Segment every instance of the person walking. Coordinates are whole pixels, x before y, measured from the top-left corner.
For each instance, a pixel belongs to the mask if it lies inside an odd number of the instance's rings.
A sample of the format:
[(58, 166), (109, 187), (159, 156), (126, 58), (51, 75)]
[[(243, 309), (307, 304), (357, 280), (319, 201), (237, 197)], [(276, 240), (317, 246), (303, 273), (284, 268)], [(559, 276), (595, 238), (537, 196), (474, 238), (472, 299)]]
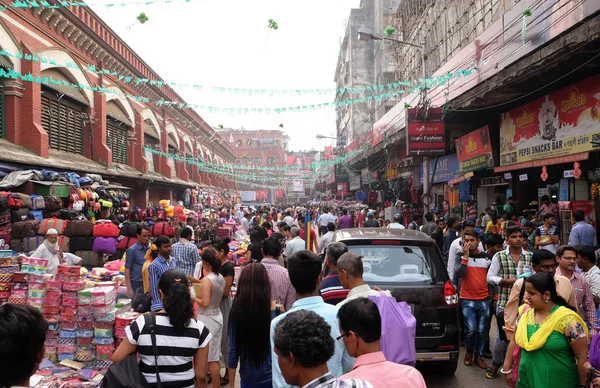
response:
[(265, 267), (260, 263), (252, 263), (244, 267), (237, 282), (237, 294), (230, 312), (228, 333), (229, 341), (227, 364), (229, 371), (229, 387), (233, 388), (235, 384), (236, 369), (239, 362), (241, 387), (264, 388), (272, 388), (272, 380), (270, 338), (270, 323), (282, 310), (282, 306), (270, 297), (271, 292), (269, 278)]
[(544, 216), (544, 224), (538, 227), (535, 232), (536, 234), (535, 242), (536, 246), (540, 249), (546, 249), (550, 251), (556, 255), (558, 247), (560, 244), (560, 237), (559, 239), (560, 232), (558, 227), (555, 223), (555, 216), (551, 213), (545, 213)]
[[(519, 308), (520, 316), (515, 335), (511, 342), (501, 371), (507, 384), (521, 388), (554, 387), (582, 387), (586, 384), (591, 367), (588, 358), (588, 335), (586, 325), (574, 309), (557, 293), (555, 279), (551, 273), (541, 272), (529, 276), (525, 281), (525, 299), (527, 303)], [(514, 366), (513, 351), (517, 344), (520, 348), (520, 362)], [(518, 370), (518, 380), (514, 382), (513, 371), (516, 366)]]
[(352, 371), (343, 375), (340, 380), (355, 379), (361, 379), (371, 382), (374, 388), (426, 388), (426, 384), (420, 372), (412, 366), (397, 364), (386, 360), (380, 344), (382, 323), (379, 309), (375, 303), (367, 298), (357, 298), (342, 306), (338, 312), (340, 334), (350, 356), (357, 357)]
[(300, 236), (300, 228), (296, 227), (292, 227), (289, 233), (292, 238), (286, 243), (286, 248), (283, 255), (287, 262), (287, 258), (297, 252), (304, 250), (306, 245), (304, 240)]
[(403, 215), (399, 214), (395, 214), (393, 220), (395, 222), (390, 223), (388, 226), (388, 228), (399, 229), (405, 229), (405, 226), (403, 225), (404, 219)]
[(291, 283), (288, 270), (279, 263), (278, 259), (282, 251), (282, 245), (280, 239), (271, 237), (263, 241), (263, 249), (264, 257), (261, 262), (264, 266), (268, 274), (270, 285), (270, 298), (275, 301), (284, 306), (286, 311), (292, 308), (293, 303), (296, 301), (296, 292)]
[(343, 208), (342, 212), (342, 216), (339, 218), (338, 223), (338, 229), (345, 229), (352, 228), (354, 227), (354, 223), (352, 218), (349, 214), (348, 216), (348, 210)]
[[(332, 356), (328, 356), (328, 368), (334, 376), (338, 377), (352, 369), (354, 361), (348, 354), (342, 342), (335, 339), (340, 335), (337, 320), (338, 307), (326, 304), (319, 294), (322, 264), (318, 256), (312, 252), (306, 250), (297, 252), (288, 259), (288, 267), (290, 279), (297, 293), (297, 299), (290, 310), (274, 319), (271, 324), (271, 341), (272, 349), (275, 349), (274, 341), (275, 329), (280, 321), (287, 315), (300, 310), (308, 310), (320, 315), (331, 327), (327, 333), (335, 343), (335, 349)], [(272, 352), (273, 364), (273, 386), (277, 388), (290, 386), (286, 383), (280, 367), (277, 361), (278, 353)]]
[(161, 310), (163, 306), (158, 284), (161, 276), (169, 270), (178, 268), (177, 261), (170, 255), (171, 251), (171, 241), (169, 237), (162, 235), (156, 238), (155, 245), (157, 249), (157, 256), (148, 267), (149, 280), (150, 286), (150, 292), (152, 299), (151, 310), (154, 311)]
[[(362, 257), (353, 252), (344, 253), (339, 259), (337, 263), (339, 272), (339, 278), (340, 282), (344, 288), (349, 290), (348, 294), (345, 299), (336, 305), (340, 307), (351, 300), (360, 297), (379, 296), (380, 292), (372, 289), (369, 285), (364, 282), (363, 277), (364, 268), (363, 266)], [(389, 297), (391, 295), (390, 291), (385, 291)]]
[(132, 298), (137, 295), (138, 292), (143, 293), (143, 287), (142, 268), (146, 261), (146, 254), (149, 248), (150, 230), (146, 225), (138, 224), (136, 235), (138, 241), (126, 250), (125, 279), (127, 286), (127, 292), (129, 297)]
[(449, 256), (449, 250), (452, 243), (455, 240), (459, 237), (457, 231), (457, 227), (458, 225), (456, 217), (450, 217), (447, 221), (447, 229), (443, 237), (443, 247), (442, 252), (443, 256), (447, 263)]
[(377, 228), (381, 226), (380, 225), (378, 221), (374, 219), (374, 215), (373, 212), (369, 211), (368, 213), (367, 211), (367, 220), (364, 222), (362, 227), (366, 228), (369, 227), (373, 227)]
[(463, 252), (459, 253), (455, 259), (457, 261), (456, 278), (461, 279), (460, 296), (460, 305), (463, 313), (465, 326), (464, 335), (466, 351), (464, 361), (465, 366), (472, 366), (474, 361), (477, 366), (483, 369), (488, 369), (483, 356), (487, 342), (485, 338), (490, 307), (487, 279), (487, 271), (490, 266), (491, 262), (486, 253), (478, 250), (479, 236), (473, 231), (468, 231), (463, 234)]
[(172, 253), (177, 263), (178, 268), (183, 272), (190, 276), (193, 276), (196, 265), (201, 259), (197, 248), (193, 242), (193, 233), (191, 229), (186, 227), (181, 230), (179, 242), (172, 245)]
[[(217, 252), (220, 263), (219, 273), (223, 277), (224, 285), (222, 299), (219, 306), (223, 319), (221, 343), (221, 360), (225, 365), (227, 362), (227, 355), (229, 350), (228, 341), (228, 328), (229, 316), (232, 304), (231, 291), (235, 275), (235, 269), (228, 256), (229, 252), (229, 238), (219, 239), (214, 241), (212, 246)], [(221, 385), (226, 385), (229, 381), (229, 374), (227, 369), (225, 375), (221, 380)]]
[(333, 240), (336, 228), (335, 223), (331, 222), (327, 224), (327, 228), (328, 232), (324, 235), (323, 235), (319, 244), (321, 251), (320, 253), (324, 253), (328, 246)]
[(572, 216), (574, 224), (569, 235), (568, 245), (576, 247), (580, 245), (587, 246), (595, 246), (594, 241), (596, 236), (596, 232), (593, 226), (586, 222), (585, 221), (585, 215), (583, 211), (578, 209), (578, 210), (573, 211)]
[(328, 247), (326, 254), (325, 264), (327, 271), (322, 272), (325, 274), (327, 272), (321, 283), (319, 292), (325, 302), (329, 304), (335, 305), (343, 300), (347, 297), (349, 290), (345, 289), (340, 282), (337, 264), (338, 260), (344, 253), (348, 252), (348, 249), (346, 245), (340, 242), (333, 242)]
[[(498, 326), (504, 326), (504, 309), (507, 303), (513, 285), (521, 274), (531, 272), (532, 264), (532, 253), (523, 249), (524, 239), (522, 229), (516, 226), (509, 226), (505, 231), (508, 248), (495, 254), (487, 274), (487, 282), (499, 287), (499, 295), (496, 310), (496, 315), (502, 324)], [(486, 378), (491, 379), (497, 377), (498, 369), (502, 366), (508, 345), (502, 333), (498, 330), (495, 342), (492, 365), (486, 371)]]
[(589, 246), (579, 246), (578, 249), (576, 263), (578, 267), (582, 270), (582, 274), (588, 284), (593, 296), (596, 305), (600, 304), (600, 270), (596, 264), (596, 254), (593, 248)]
[(211, 382), (210, 383), (213, 388), (220, 388), (220, 360), (223, 322), (223, 317), (220, 308), (220, 304), (223, 298), (223, 293), (225, 286), (225, 281), (219, 272), (221, 264), (217, 251), (210, 246), (203, 251), (202, 261), (204, 270), (207, 274), (201, 281), (202, 285), (202, 291), (201, 295), (197, 295), (193, 298), (199, 306), (197, 314), (197, 319), (203, 323), (208, 329), (212, 335), (209, 346), (209, 351), (207, 359)]
[(281, 374), (282, 384), (273, 386), (295, 386), (305, 388), (374, 388), (368, 381), (354, 379), (342, 380), (330, 370), (330, 361), (335, 355), (340, 337), (333, 338), (328, 334), (335, 329), (321, 315), (309, 310), (297, 310), (284, 315), (275, 325), (272, 329), (273, 352), (277, 360), (277, 367)]
[(138, 316), (125, 330), (126, 336), (113, 355), (112, 362), (116, 364), (123, 360), (132, 353), (139, 352), (140, 360), (140, 370), (151, 388), (157, 386), (157, 368), (163, 386), (183, 387), (190, 388), (206, 386), (206, 374), (209, 349), (208, 345), (212, 338), (211, 332), (202, 322), (193, 318), (193, 306), (189, 289), (190, 285), (186, 274), (176, 269), (172, 269), (162, 274), (158, 282), (158, 286), (162, 300), (162, 307), (155, 316), (156, 346), (156, 354), (152, 345), (152, 336), (148, 327), (148, 314)]

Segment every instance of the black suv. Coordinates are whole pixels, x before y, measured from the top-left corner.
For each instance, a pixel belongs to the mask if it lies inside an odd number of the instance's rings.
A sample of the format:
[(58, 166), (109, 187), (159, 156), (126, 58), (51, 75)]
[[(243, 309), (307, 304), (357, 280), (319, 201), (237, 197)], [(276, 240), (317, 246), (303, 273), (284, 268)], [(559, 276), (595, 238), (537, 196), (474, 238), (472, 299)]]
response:
[(459, 354), (459, 327), (458, 294), (449, 277), (439, 250), (432, 239), (422, 232), (404, 229), (378, 228), (339, 229), (335, 234), (334, 240), (346, 244), (349, 250), (362, 256), (364, 271), (363, 280), (372, 287), (377, 286), (385, 290), (389, 290), (396, 299), (407, 303), (417, 320), (416, 335), (416, 353), (417, 363), (432, 362), (438, 363), (442, 368), (441, 372), (448, 375), (454, 374), (457, 367)]

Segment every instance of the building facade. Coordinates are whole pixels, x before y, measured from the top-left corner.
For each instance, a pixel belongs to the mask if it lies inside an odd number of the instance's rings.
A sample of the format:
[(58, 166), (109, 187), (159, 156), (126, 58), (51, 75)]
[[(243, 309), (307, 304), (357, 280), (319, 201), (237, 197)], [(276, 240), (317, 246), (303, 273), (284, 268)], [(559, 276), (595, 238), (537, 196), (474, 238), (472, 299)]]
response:
[(185, 101), (164, 81), (88, 7), (58, 7), (23, 9), (9, 8), (0, 13), (0, 51), (0, 68), (5, 77), (0, 77), (0, 123), (1, 127), (0, 160), (19, 163), (38, 168), (48, 168), (97, 173), (132, 189), (133, 201), (142, 206), (162, 198), (176, 199), (178, 192), (194, 186), (235, 189), (234, 174), (218, 174), (205, 166), (235, 163), (231, 149), (195, 111), (185, 107)]

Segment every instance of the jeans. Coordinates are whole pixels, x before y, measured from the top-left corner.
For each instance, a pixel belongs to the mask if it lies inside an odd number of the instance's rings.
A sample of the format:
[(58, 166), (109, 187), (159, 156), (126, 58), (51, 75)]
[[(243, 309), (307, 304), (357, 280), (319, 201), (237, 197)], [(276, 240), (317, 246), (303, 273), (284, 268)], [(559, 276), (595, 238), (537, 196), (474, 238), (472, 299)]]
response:
[(496, 301), (492, 298), (490, 301), (489, 317), (487, 323), (486, 332), (485, 345), (484, 350), (490, 350), (490, 336), (491, 324), (492, 320), (494, 317), (496, 309)]
[(489, 314), (490, 300), (483, 300), (477, 301), (473, 300), (461, 299), (460, 304), (464, 315), (465, 329), (464, 333), (466, 350), (469, 352), (474, 352), (476, 356), (482, 356), (486, 342), (485, 337), (487, 334), (487, 325)]
[(141, 289), (142, 294), (143, 292), (143, 281), (131, 281), (131, 286), (133, 291), (134, 297), (136, 294), (138, 289)]
[[(494, 347), (493, 354), (493, 363), (497, 365), (503, 365), (506, 354), (508, 343), (500, 339), (500, 330), (504, 330), (499, 327), (497, 330), (497, 334)], [(505, 310), (502, 308), (497, 308), (496, 315)]]

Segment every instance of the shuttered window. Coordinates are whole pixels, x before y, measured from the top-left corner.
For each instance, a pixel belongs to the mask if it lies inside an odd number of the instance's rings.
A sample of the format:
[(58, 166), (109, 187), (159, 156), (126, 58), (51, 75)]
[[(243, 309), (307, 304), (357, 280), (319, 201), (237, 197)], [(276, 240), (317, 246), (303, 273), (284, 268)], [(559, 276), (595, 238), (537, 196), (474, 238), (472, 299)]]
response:
[(106, 140), (107, 146), (112, 150), (112, 162), (116, 163), (127, 164), (128, 160), (128, 134), (130, 127), (123, 123), (110, 117), (107, 117), (107, 136)]
[[(158, 164), (158, 154), (149, 152), (147, 150), (146, 155), (146, 159), (149, 160), (150, 167), (150, 171), (156, 171), (156, 167)], [(147, 134), (144, 134), (144, 142), (145, 146), (150, 148), (157, 149), (158, 149), (157, 145), (161, 142), (157, 139)]]
[(83, 154), (83, 150), (84, 126), (83, 117), (86, 107), (68, 96), (63, 95), (59, 98), (56, 92), (49, 88), (42, 86), (42, 125), (49, 136), (49, 146), (53, 149), (79, 154)]

